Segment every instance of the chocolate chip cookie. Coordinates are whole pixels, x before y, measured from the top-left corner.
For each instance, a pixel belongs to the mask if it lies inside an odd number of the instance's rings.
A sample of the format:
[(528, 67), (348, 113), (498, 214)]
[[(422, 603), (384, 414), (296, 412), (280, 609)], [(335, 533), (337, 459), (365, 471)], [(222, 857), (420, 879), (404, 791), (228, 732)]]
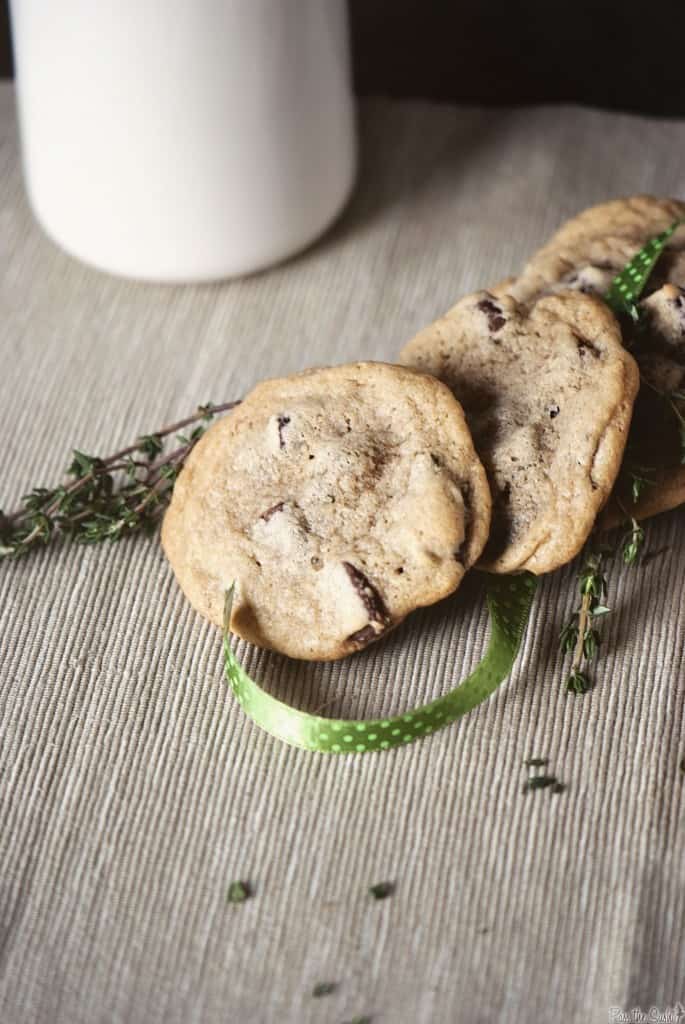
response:
[[(666, 229), (675, 221), (685, 217), (685, 202), (642, 195), (629, 198), (613, 200), (587, 209), (562, 225), (545, 246), (528, 261), (519, 277), (508, 283), (509, 293), (519, 301), (527, 302), (556, 291), (572, 289), (602, 295), (606, 293), (613, 279), (648, 240)], [(660, 271), (652, 276), (651, 291), (670, 280), (671, 263), (675, 260), (681, 264), (676, 270), (677, 277), (683, 273), (682, 256), (685, 251), (685, 225), (672, 236), (660, 265)]]
[(606, 305), (597, 299), (574, 291), (547, 296), (528, 308), (508, 296), (497, 296), (484, 291), (465, 298), (405, 346), (400, 357), (402, 362), (434, 374), (448, 385), (464, 408), (477, 450), (485, 466), (493, 497), (493, 523), (481, 565), (495, 572), (507, 573), (527, 569), (537, 574), (551, 571), (572, 559), (582, 547), (610, 493), (621, 462), (638, 384), (638, 367), (622, 345), (619, 325)]
[(446, 386), (421, 372), (380, 363), (359, 363), (316, 370), (259, 384), (231, 415), (213, 425), (196, 445), (179, 477), (163, 524), (162, 543), (179, 583), (196, 610), (217, 624), (221, 624), (225, 589), (237, 581), (231, 629), (254, 644), (302, 659), (335, 659), (364, 648), (396, 626), (412, 609), (433, 603), (451, 593), (480, 554), (488, 536), (491, 501), (485, 472), (476, 454), (462, 410)]
[[(636, 402), (622, 474), (602, 521), (604, 527), (620, 524), (630, 517), (642, 520), (685, 503), (685, 466), (683, 460), (685, 433), (680, 417), (685, 416), (685, 403), (681, 397), (685, 391), (685, 288), (671, 283), (665, 283), (639, 303), (640, 319), (637, 325), (625, 324), (624, 335), (638, 363), (641, 374), (641, 388)], [(643, 481), (639, 498), (634, 500), (631, 492), (634, 479)], [(685, 286), (685, 265), (681, 279)]]
[[(617, 490), (602, 523), (618, 523), (629, 515), (642, 519), (685, 503), (685, 476), (678, 420), (669, 404), (669, 396), (685, 388), (685, 224), (674, 233), (656, 266), (638, 307), (640, 319), (637, 325), (627, 318), (622, 323), (624, 341), (639, 364), (643, 382), (635, 408), (625, 467)], [(606, 202), (586, 210), (566, 223), (528, 263), (519, 278), (504, 282), (495, 290), (497, 294), (509, 293), (520, 301), (531, 301), (543, 295), (570, 289), (604, 296), (613, 279), (648, 240), (685, 216), (685, 203), (673, 199), (640, 196)], [(636, 476), (648, 481), (637, 502), (632, 502), (631, 482)]]

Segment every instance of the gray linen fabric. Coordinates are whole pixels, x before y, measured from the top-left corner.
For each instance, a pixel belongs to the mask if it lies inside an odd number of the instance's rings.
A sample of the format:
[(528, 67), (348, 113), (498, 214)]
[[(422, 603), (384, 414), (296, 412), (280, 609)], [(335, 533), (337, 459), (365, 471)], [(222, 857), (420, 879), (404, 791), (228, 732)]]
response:
[[(684, 728), (684, 513), (674, 512), (648, 525), (649, 559), (639, 571), (612, 571), (605, 647), (594, 693), (576, 700), (566, 695), (555, 636), (574, 603), (574, 567), (542, 580), (524, 648), (509, 682), (465, 721), (413, 746), (381, 755), (335, 758), (290, 749), (262, 733), (243, 716), (223, 681), (219, 637), (182, 599), (156, 540), (139, 539), (88, 549), (61, 546), (0, 567), (0, 1020), (3, 1024), (335, 1024), (362, 1014), (393, 1024), (609, 1021), (611, 1008), (685, 1003)], [(0, 90), (0, 501), (8, 509), (28, 486), (58, 480), (72, 445), (101, 454), (192, 410), (198, 403), (238, 397), (258, 380), (315, 364), (363, 358), (393, 359), (402, 343), (464, 293), (510, 274), (565, 216), (594, 201), (642, 190), (685, 196), (685, 124), (577, 109), (478, 110), (378, 101), (361, 109), (362, 166), (358, 190), (339, 224), (312, 250), (267, 273), (222, 285), (176, 288), (127, 283), (82, 267), (54, 247), (33, 222), (22, 191), (12, 90)], [(245, 664), (272, 690), (307, 708), (360, 716), (403, 709), (450, 689), (481, 656), (488, 627), (480, 587), (473, 579), (451, 600), (415, 616), (384, 643), (339, 665), (301, 665), (239, 645)], [(524, 757), (545, 756), (567, 791), (523, 793)], [(250, 882), (255, 896), (239, 907), (226, 902), (226, 888), (235, 878)], [(381, 903), (369, 899), (369, 884), (394, 879), (396, 894)], [(340, 983), (334, 994), (314, 1000), (310, 990), (323, 980)]]

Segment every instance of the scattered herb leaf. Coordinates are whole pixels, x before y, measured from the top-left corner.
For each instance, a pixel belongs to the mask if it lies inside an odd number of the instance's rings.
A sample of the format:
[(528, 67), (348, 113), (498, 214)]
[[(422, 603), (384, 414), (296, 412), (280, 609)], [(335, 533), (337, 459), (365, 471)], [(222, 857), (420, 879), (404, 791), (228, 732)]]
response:
[(392, 895), (395, 889), (394, 883), (390, 882), (381, 882), (375, 884), (370, 887), (369, 892), (372, 897), (377, 900), (382, 900), (387, 898)]
[(229, 886), (227, 894), (227, 902), (236, 904), (245, 902), (251, 895), (250, 889), (248, 885), (241, 881), (234, 881)]
[(320, 982), (315, 985), (312, 990), (312, 996), (315, 998), (319, 998), (333, 993), (338, 987), (337, 983), (333, 982)]
[[(523, 789), (524, 793), (530, 791), (540, 789), (550, 789), (551, 792), (557, 794), (563, 792), (567, 787), (554, 776), (548, 772), (530, 774), (524, 784)], [(523, 761), (524, 766), (535, 769), (546, 767), (549, 763), (549, 758), (542, 758), (532, 757)]]
[(555, 785), (557, 781), (555, 776), (544, 774), (538, 774), (529, 777), (524, 784), (523, 789), (524, 792), (547, 788)]

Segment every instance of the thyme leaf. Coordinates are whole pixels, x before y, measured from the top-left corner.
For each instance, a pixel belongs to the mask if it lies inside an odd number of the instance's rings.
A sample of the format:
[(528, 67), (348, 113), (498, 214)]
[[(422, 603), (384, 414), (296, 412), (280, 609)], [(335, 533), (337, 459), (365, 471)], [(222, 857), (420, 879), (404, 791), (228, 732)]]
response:
[(370, 887), (369, 892), (372, 897), (377, 900), (382, 900), (387, 898), (392, 895), (395, 889), (394, 883), (390, 882), (381, 882), (375, 884)]
[(241, 881), (234, 881), (228, 886), (227, 897), (227, 902), (235, 904), (244, 902), (249, 898), (251, 894), (249, 886), (245, 883)]
[(312, 996), (315, 998), (319, 998), (331, 994), (336, 991), (337, 987), (338, 987), (336, 982), (320, 982), (315, 985), (312, 990)]
[(547, 788), (554, 786), (557, 781), (555, 776), (544, 774), (537, 774), (529, 777), (524, 784), (523, 788), (524, 792)]

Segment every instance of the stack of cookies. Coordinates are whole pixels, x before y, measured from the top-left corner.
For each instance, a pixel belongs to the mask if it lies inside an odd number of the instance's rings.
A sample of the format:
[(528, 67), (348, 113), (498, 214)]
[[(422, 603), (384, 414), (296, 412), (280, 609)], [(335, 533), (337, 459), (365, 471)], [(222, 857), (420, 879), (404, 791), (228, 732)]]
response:
[(621, 521), (631, 500), (617, 481), (623, 460), (650, 474), (651, 486), (628, 513), (639, 519), (685, 502), (685, 480), (677, 422), (663, 396), (680, 390), (685, 379), (685, 227), (674, 234), (641, 299), (639, 322), (619, 323), (602, 298), (613, 279), (650, 238), (685, 216), (685, 203), (639, 196), (594, 207), (565, 224), (516, 278), (464, 298), (403, 348), (399, 366), (371, 362), (314, 370), (258, 385), (229, 417), (215, 424), (197, 444), (178, 479), (162, 531), (163, 546), (185, 594), (200, 613), (221, 625), (225, 589), (236, 582), (231, 628), (247, 640), (296, 658), (328, 660), (356, 652), (384, 635), (416, 608), (434, 603), (454, 591), (474, 564), (493, 573), (549, 572), (571, 560), (582, 549), (601, 512), (604, 524)]

